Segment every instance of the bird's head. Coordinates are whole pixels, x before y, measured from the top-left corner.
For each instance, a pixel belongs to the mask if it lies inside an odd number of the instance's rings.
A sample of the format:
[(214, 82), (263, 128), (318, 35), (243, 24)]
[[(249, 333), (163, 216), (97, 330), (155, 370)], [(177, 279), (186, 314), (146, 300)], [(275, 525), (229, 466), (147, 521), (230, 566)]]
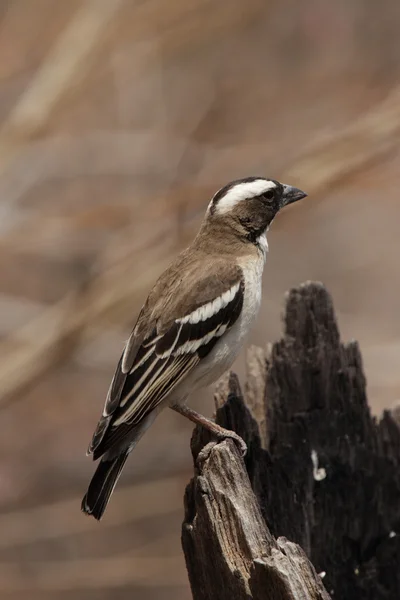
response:
[(259, 177), (250, 177), (233, 181), (222, 188), (214, 195), (209, 205), (206, 218), (211, 222), (224, 222), (235, 229), (240, 235), (244, 235), (251, 241), (256, 242), (258, 238), (264, 234), (278, 212), (283, 208), (307, 196), (305, 192), (297, 188), (283, 184), (275, 180)]

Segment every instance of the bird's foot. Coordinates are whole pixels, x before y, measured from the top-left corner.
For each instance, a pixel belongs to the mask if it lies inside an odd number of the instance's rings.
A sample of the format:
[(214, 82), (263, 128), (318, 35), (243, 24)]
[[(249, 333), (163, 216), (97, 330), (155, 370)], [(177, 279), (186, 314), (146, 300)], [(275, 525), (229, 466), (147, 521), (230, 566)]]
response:
[(243, 439), (239, 435), (232, 431), (223, 429), (221, 427), (222, 431), (213, 432), (217, 440), (207, 443), (199, 453), (195, 462), (199, 465), (208, 459), (213, 448), (221, 441), (228, 439), (232, 439), (235, 443), (243, 459), (247, 452), (247, 446)]
[(242, 457), (245, 457), (247, 450), (247, 446), (243, 439), (236, 433), (230, 430), (225, 429), (216, 434), (218, 440), (221, 441), (225, 439), (232, 439), (235, 443)]
[(196, 463), (197, 467), (201, 467), (202, 465), (209, 457), (213, 448), (216, 446), (217, 442), (216, 441), (212, 441), (208, 443), (207, 443), (198, 454), (196, 458)]
[[(183, 416), (184, 416), (196, 424), (201, 426), (211, 432), (217, 439), (219, 441), (226, 439), (232, 439), (236, 444), (243, 458), (247, 452), (247, 446), (243, 439), (235, 432), (224, 428), (218, 424), (202, 415), (185, 405), (179, 404), (171, 405), (171, 408)], [(208, 457), (211, 448), (206, 452)], [(203, 450), (205, 450), (209, 445), (208, 443)]]

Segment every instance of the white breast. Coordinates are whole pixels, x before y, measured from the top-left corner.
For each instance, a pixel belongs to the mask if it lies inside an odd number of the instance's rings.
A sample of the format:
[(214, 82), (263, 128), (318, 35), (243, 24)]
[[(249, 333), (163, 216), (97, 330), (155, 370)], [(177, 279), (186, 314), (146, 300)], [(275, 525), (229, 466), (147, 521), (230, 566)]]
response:
[(241, 315), (233, 326), (221, 339), (210, 353), (194, 371), (195, 382), (189, 375), (190, 383), (194, 388), (204, 387), (211, 384), (221, 377), (223, 373), (229, 369), (237, 356), (243, 344), (245, 338), (249, 332), (260, 309), (262, 290), (262, 274), (265, 261), (264, 254), (260, 251), (259, 255), (253, 258), (244, 260), (239, 262), (242, 269), (245, 281), (244, 301)]
[(243, 260), (240, 265), (242, 269), (245, 281), (245, 290), (243, 307), (241, 315), (238, 321), (240, 334), (238, 340), (240, 344), (248, 333), (258, 313), (261, 304), (262, 288), (262, 276), (265, 260), (264, 256), (260, 254), (252, 260)]

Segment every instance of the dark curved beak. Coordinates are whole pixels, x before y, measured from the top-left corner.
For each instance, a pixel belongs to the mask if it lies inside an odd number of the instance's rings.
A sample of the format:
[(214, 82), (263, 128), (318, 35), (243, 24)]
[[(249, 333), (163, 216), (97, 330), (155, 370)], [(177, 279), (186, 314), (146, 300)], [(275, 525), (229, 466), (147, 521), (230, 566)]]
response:
[(306, 193), (299, 189), (288, 185), (283, 185), (284, 191), (283, 191), (281, 208), (297, 201), (306, 197), (308, 197)]

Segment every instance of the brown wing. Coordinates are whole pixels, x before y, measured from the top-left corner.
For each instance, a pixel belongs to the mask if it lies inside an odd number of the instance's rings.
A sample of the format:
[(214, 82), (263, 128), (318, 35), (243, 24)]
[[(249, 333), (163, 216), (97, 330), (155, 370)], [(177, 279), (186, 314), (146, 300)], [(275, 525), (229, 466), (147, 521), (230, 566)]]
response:
[[(171, 272), (160, 279), (143, 309), (120, 360), (107, 397), (104, 410), (88, 452), (93, 453), (95, 459), (114, 446), (121, 443), (130, 431), (164, 399), (211, 350), (218, 341), (239, 317), (243, 305), (244, 283), (242, 271), (237, 265), (228, 266), (217, 260), (213, 262), (207, 276), (199, 279), (197, 270), (193, 268), (183, 276), (179, 270), (171, 282)], [(165, 280), (170, 283), (167, 288)]]

